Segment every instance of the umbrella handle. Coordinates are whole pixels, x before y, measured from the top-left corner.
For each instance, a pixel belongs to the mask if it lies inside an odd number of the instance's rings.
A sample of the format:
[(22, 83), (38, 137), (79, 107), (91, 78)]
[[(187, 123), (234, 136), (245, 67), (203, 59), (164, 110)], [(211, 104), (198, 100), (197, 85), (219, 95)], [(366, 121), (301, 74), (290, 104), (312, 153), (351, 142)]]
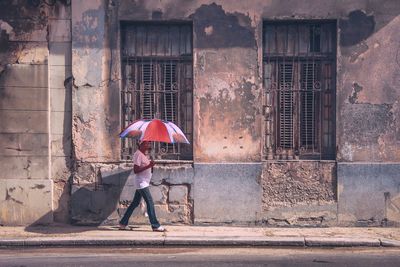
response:
[[(153, 155), (150, 155), (150, 160), (153, 161)], [(151, 167), (151, 173), (153, 173), (153, 167)]]

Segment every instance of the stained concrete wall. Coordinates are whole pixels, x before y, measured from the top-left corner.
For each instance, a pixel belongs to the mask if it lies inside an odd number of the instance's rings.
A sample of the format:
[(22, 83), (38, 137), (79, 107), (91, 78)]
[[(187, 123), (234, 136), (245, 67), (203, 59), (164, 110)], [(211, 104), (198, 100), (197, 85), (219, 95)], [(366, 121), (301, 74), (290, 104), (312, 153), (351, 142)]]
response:
[[(348, 18), (341, 20), (339, 26), (342, 31), (340, 45), (341, 54), (339, 58), (338, 75), (338, 160), (343, 161), (362, 161), (379, 162), (390, 161), (399, 162), (400, 158), (399, 149), (399, 123), (398, 119), (400, 94), (399, 89), (400, 84), (399, 75), (399, 62), (398, 58), (400, 37), (396, 34), (400, 21), (399, 15), (400, 7), (389, 5), (389, 1), (379, 9), (365, 13), (361, 11), (355, 11), (349, 14)], [(354, 35), (357, 25), (362, 25), (358, 35)]]
[[(118, 29), (109, 28), (112, 11), (104, 0), (87, 1), (79, 0), (72, 3), (72, 59), (74, 83), (73, 92), (73, 133), (75, 159), (79, 161), (92, 162), (112, 162), (120, 159), (120, 145), (117, 137), (120, 130), (120, 96), (118, 84), (120, 80), (118, 76), (120, 65), (119, 61), (114, 62), (112, 57), (110, 44), (117, 39)], [(117, 71), (116, 75), (110, 71)]]
[(399, 206), (396, 200), (400, 192), (397, 187), (400, 181), (392, 171), (398, 169), (400, 160), (399, 147), (399, 119), (400, 81), (399, 77), (400, 65), (398, 60), (400, 37), (397, 30), (400, 25), (400, 7), (396, 1), (385, 1), (381, 2), (366, 2), (358, 9), (349, 11), (348, 16), (339, 20), (340, 40), (339, 47), (337, 83), (337, 107), (338, 181), (338, 223), (344, 225), (372, 225), (399, 224)]
[(0, 5), (0, 23), (1, 33), (0, 56), (1, 60), (0, 73), (0, 167), (0, 186), (1, 190), (0, 203), (0, 224), (26, 224), (42, 218), (43, 223), (52, 221), (52, 215), (48, 216), (52, 209), (52, 182), (49, 176), (49, 151), (48, 94), (48, 60), (47, 37), (48, 18), (42, 14), (47, 13), (46, 6), (35, 9), (23, 8), (21, 10), (17, 2), (2, 1)]
[(400, 168), (399, 164), (389, 163), (338, 163), (338, 174), (339, 184), (338, 189), (339, 193), (338, 206), (338, 214), (340, 224), (346, 226), (352, 225), (363, 226), (400, 226)]
[(262, 189), (260, 185), (262, 165), (259, 163), (234, 163), (220, 164), (200, 163), (194, 165), (195, 169), (194, 186), (194, 222), (203, 224), (208, 223), (234, 223), (238, 224), (249, 223), (256, 223), (261, 222), (262, 216)]
[[(73, 61), (77, 68), (73, 71), (76, 83), (74, 90), (74, 126), (73, 131), (76, 159), (82, 162), (119, 162), (119, 144), (115, 137), (120, 127), (120, 107), (114, 104), (119, 101), (119, 96), (115, 95), (121, 75), (119, 61), (119, 21), (183, 21), (193, 23), (194, 107), (194, 151), (193, 182), (189, 183), (193, 190), (193, 222), (243, 222), (247, 216), (249, 222), (259, 221), (274, 225), (332, 225), (338, 223), (337, 206), (337, 181), (354, 179), (348, 172), (344, 177), (338, 177), (336, 161), (320, 162), (290, 162), (268, 161), (257, 167), (242, 166), (243, 170), (236, 172), (230, 169), (230, 163), (260, 162), (264, 159), (263, 148), (263, 134), (264, 120), (261, 112), (263, 104), (262, 81), (262, 22), (267, 19), (336, 19), (338, 23), (337, 78), (337, 161), (342, 162), (373, 162), (399, 161), (398, 122), (398, 63), (395, 55), (398, 51), (398, 36), (395, 30), (398, 25), (399, 8), (395, 0), (388, 0), (380, 3), (364, 0), (341, 2), (333, 1), (308, 1), (306, 5), (298, 1), (248, 1), (244, 2), (220, 1), (98, 1), (84, 2), (78, 1), (72, 9)], [(160, 203), (166, 205), (167, 185), (153, 184)], [(246, 205), (236, 207), (228, 201), (220, 201), (238, 189), (242, 190), (235, 200)], [(125, 191), (133, 193), (128, 181)], [(248, 192), (254, 192), (254, 198), (248, 199)], [(339, 195), (346, 191), (339, 190)]]
[(0, 120), (0, 186), (1, 190), (0, 203), (0, 224), (11, 225), (24, 225), (38, 223), (49, 223), (55, 220), (65, 222), (69, 220), (67, 191), (70, 174), (69, 168), (64, 163), (71, 158), (71, 126), (65, 111), (71, 111), (70, 99), (64, 85), (65, 78), (69, 76), (66, 66), (70, 66), (70, 48), (67, 43), (70, 42), (69, 17), (68, 7), (60, 3), (50, 6), (43, 3), (35, 4), (22, 1), (1, 1), (0, 6), (0, 27), (1, 31), (0, 52)]
[(70, 223), (70, 218), (69, 205), (73, 163), (72, 154), (72, 88), (73, 80), (72, 76), (71, 33), (71, 6), (58, 2), (50, 8), (48, 29), (49, 35), (48, 39), (49, 55), (48, 63), (49, 75), (50, 113), (49, 111), (50, 120), (51, 168), (51, 178), (53, 182), (53, 213), (54, 221), (59, 222)]
[[(133, 165), (129, 163), (122, 164), (78, 163), (73, 185), (71, 199), (71, 219), (73, 224), (84, 225), (117, 224), (132, 201), (136, 188), (134, 182), (134, 175), (132, 171)], [(150, 189), (153, 199), (157, 216), (161, 223), (193, 223), (193, 190), (194, 172), (191, 164), (181, 164), (176, 165), (172, 164), (165, 165), (161, 164), (155, 165)], [(131, 218), (131, 223), (148, 223), (148, 219), (145, 215), (146, 206), (143, 201), (140, 208), (136, 209)]]
[[(119, 218), (134, 191), (129, 164), (120, 161), (120, 144), (117, 137), (121, 127), (120, 87), (121, 83), (120, 36), (120, 21), (183, 21), (193, 24), (194, 116), (194, 163), (162, 164), (155, 169), (152, 192), (156, 198), (157, 209), (163, 222), (259, 222), (271, 225), (312, 225), (357, 224), (364, 221), (398, 223), (397, 193), (391, 189), (398, 181), (389, 171), (400, 163), (399, 145), (399, 37), (398, 33), (400, 8), (397, 0), (374, 1), (366, 0), (339, 1), (332, 0), (286, 1), (244, 1), (212, 0), (183, 1), (74, 0), (69, 8), (60, 2), (54, 7), (43, 4), (33, 9), (21, 1), (1, 2), (1, 60), (1, 85), (0, 116), (2, 120), (0, 133), (2, 182), (7, 189), (1, 200), (2, 223), (27, 223), (41, 218), (27, 213), (27, 209), (39, 209), (45, 221), (57, 220), (78, 223), (113, 223)], [(334, 19), (338, 22), (336, 118), (337, 159), (331, 162), (315, 161), (308, 162), (264, 161), (264, 134), (262, 68), (262, 22), (275, 19)], [(354, 170), (365, 167), (369, 171), (368, 163), (373, 163), (373, 173), (379, 173), (380, 186), (363, 186), (356, 198), (351, 193), (362, 179)], [(33, 190), (53, 191), (39, 207), (21, 205), (28, 199), (17, 199), (14, 193), (26, 189), (29, 194)], [(371, 203), (366, 211), (356, 204), (363, 200)], [(381, 203), (382, 191), (391, 210)], [(23, 183), (37, 178), (40, 184)], [(11, 221), (9, 213), (16, 210), (17, 214)], [(139, 213), (134, 220), (147, 220)], [(27, 118), (24, 124), (15, 123), (22, 118)], [(376, 193), (380, 197), (366, 199)], [(394, 167), (386, 168), (390, 161)]]

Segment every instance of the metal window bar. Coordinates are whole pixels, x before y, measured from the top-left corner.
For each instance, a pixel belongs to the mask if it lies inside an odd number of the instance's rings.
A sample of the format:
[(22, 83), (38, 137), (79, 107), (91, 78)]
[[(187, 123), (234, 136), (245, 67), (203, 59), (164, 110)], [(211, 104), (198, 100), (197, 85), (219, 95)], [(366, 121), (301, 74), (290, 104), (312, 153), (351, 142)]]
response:
[(335, 91), (334, 76), (336, 52), (335, 48), (336, 32), (336, 26), (334, 22), (315, 21), (305, 22), (265, 22), (263, 36), (264, 44), (263, 49), (265, 100), (265, 154), (268, 159), (333, 159), (335, 155)]
[(303, 149), (308, 150), (312, 150), (316, 149), (317, 143), (317, 133), (318, 129), (317, 124), (315, 120), (318, 112), (317, 105), (319, 101), (316, 101), (317, 96), (318, 92), (318, 84), (316, 72), (317, 68), (316, 64), (312, 63), (303, 63), (301, 67), (302, 67), (301, 79), (301, 89), (300, 93), (301, 97), (300, 122), (300, 144)]
[[(123, 75), (123, 88), (121, 97), (122, 103), (122, 127), (126, 127), (133, 121), (139, 119), (150, 119), (157, 118), (174, 122), (180, 127), (192, 143), (192, 108), (193, 104), (192, 51), (191, 26), (184, 24), (123, 24), (122, 29), (122, 43)], [(192, 160), (192, 145), (153, 143), (153, 149), (156, 159), (175, 159)], [(123, 159), (130, 159), (136, 149), (136, 142), (128, 138), (121, 141), (122, 151), (121, 155)]]
[(279, 143), (281, 148), (291, 149), (293, 146), (293, 110), (294, 106), (293, 83), (294, 79), (293, 78), (294, 73), (293, 69), (293, 65), (290, 63), (280, 63), (279, 84), (279, 107), (278, 105), (279, 113)]

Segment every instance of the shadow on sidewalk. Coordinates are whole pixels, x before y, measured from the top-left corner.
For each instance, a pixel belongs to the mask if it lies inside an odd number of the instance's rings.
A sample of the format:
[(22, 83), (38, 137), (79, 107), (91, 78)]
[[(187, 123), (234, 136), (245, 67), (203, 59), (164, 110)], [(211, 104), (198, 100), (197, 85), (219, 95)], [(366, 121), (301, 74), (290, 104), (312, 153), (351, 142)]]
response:
[(122, 191), (126, 183), (131, 172), (131, 169), (126, 169), (118, 168), (108, 172), (103, 172), (100, 177), (100, 182), (91, 183), (80, 186), (72, 185), (71, 194), (69, 203), (71, 223), (73, 225), (53, 223), (53, 214), (58, 211), (49, 212), (30, 225), (26, 227), (24, 231), (45, 234), (55, 234), (76, 233), (94, 230), (118, 230), (116, 229), (98, 228), (98, 226), (109, 223), (117, 223), (119, 219), (119, 215), (117, 211)]
[(150, 226), (146, 226), (145, 228), (139, 226), (129, 225), (124, 229), (119, 229), (119, 227), (117, 226), (106, 226), (98, 228), (97, 229), (97, 230), (104, 231), (119, 231), (123, 232), (126, 231), (143, 232), (153, 232), (153, 230), (151, 230)]
[(76, 226), (57, 224), (49, 224), (45, 225), (41, 224), (40, 225), (36, 224), (32, 224), (32, 225), (26, 227), (25, 230), (27, 232), (45, 234), (59, 234), (78, 233), (90, 231), (97, 230), (99, 229), (97, 227), (89, 226)]
[(33, 233), (46, 234), (52, 235), (57, 234), (81, 233), (85, 232), (94, 231), (104, 231), (108, 232), (112, 231), (121, 232), (129, 231), (138, 232), (153, 232), (149, 226), (144, 228), (139, 226), (128, 226), (125, 230), (120, 230), (118, 226), (100, 226), (102, 227), (94, 226), (74, 226), (66, 224), (50, 224), (46, 225), (31, 225), (25, 228), (25, 231)]

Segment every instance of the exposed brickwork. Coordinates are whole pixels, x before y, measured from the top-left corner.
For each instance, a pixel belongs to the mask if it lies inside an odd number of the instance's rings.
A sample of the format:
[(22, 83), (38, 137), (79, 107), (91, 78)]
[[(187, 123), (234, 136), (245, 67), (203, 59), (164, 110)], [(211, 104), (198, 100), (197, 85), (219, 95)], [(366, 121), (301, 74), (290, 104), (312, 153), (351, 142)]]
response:
[(263, 188), (263, 207), (265, 211), (272, 207), (289, 207), (301, 204), (324, 204), (336, 201), (336, 172), (335, 163), (315, 162), (303, 162), (277, 163), (265, 163), (263, 170), (261, 183)]

